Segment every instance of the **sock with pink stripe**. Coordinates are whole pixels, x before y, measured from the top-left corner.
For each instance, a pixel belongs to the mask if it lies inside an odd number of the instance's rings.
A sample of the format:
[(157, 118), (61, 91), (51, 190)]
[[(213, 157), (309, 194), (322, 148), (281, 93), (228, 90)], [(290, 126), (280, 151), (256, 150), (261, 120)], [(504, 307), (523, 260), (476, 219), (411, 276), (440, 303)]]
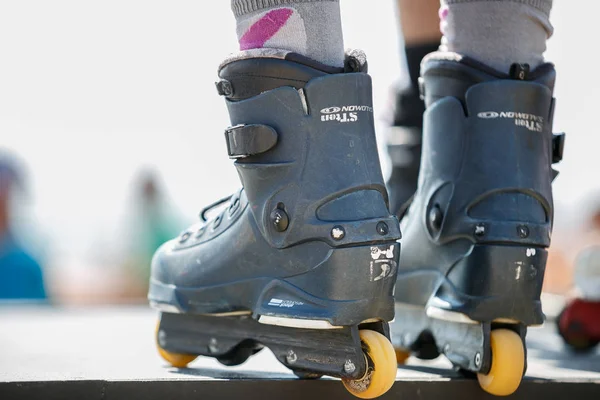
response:
[(500, 71), (508, 73), (512, 63), (528, 63), (532, 69), (544, 62), (543, 54), (546, 49), (546, 40), (553, 34), (553, 28), (549, 18), (553, 0), (442, 0), (442, 6), (440, 10), (441, 28), (443, 35), (441, 49), (465, 55), (480, 61)]
[(245, 50), (263, 48), (285, 50), (297, 53), (306, 56), (324, 64), (336, 67), (342, 67), (344, 60), (344, 49), (341, 22), (339, 0), (232, 0), (231, 4), (236, 20), (236, 28), (239, 42), (240, 50)]

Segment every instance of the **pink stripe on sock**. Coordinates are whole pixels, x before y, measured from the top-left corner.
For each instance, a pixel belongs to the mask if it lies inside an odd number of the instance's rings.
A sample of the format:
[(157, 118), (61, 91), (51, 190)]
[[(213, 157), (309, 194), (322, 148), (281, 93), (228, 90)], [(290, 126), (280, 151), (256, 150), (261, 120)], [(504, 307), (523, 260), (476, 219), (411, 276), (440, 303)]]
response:
[(446, 6), (442, 6), (439, 10), (438, 14), (440, 19), (440, 32), (445, 35), (445, 28), (447, 24), (446, 21), (447, 18), (449, 13), (449, 8)]
[(269, 12), (252, 25), (244, 35), (240, 38), (240, 50), (244, 50), (256, 48), (262, 48), (266, 42), (272, 37), (283, 27), (295, 10), (288, 8), (280, 8)]
[(438, 14), (440, 19), (442, 20), (446, 19), (449, 13), (449, 8), (446, 6), (440, 8)]

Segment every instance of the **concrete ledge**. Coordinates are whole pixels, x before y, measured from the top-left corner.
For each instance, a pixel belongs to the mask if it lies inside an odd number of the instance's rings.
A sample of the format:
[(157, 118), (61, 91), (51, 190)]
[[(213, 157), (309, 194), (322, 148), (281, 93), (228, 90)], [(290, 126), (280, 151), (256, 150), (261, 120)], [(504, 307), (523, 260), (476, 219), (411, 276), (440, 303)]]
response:
[[(237, 380), (221, 381), (206, 381), (80, 381), (22, 382), (0, 383), (0, 398), (4, 400), (20, 399), (41, 400), (77, 399), (98, 400), (130, 400), (134, 399), (155, 400), (173, 399), (182, 400), (215, 399), (276, 400), (284, 399), (293, 400), (320, 399), (356, 399), (343, 388), (340, 382), (332, 380), (305, 381), (301, 380)], [(473, 380), (457, 380), (411, 381), (398, 380), (395, 385), (382, 399), (443, 399), (447, 400), (486, 399), (495, 399), (495, 397), (484, 393)], [(569, 382), (534, 380), (529, 379), (524, 381), (518, 391), (509, 398), (526, 400), (535, 399), (553, 400), (564, 399), (596, 399), (600, 397), (600, 382)]]
[[(261, 400), (276, 399), (354, 399), (336, 379), (298, 380), (267, 351), (262, 351), (241, 366), (227, 368), (210, 358), (199, 358), (186, 369), (177, 369), (166, 365), (157, 354), (154, 345), (155, 313), (146, 308), (119, 308), (67, 309), (11, 306), (0, 310), (0, 400), (24, 399), (29, 400), (78, 399), (102, 400), (229, 399)], [(531, 330), (528, 339), (529, 363), (528, 373), (519, 390), (510, 398), (519, 399), (600, 399), (600, 353), (574, 355), (566, 351), (550, 322), (546, 327)], [(410, 359), (409, 364), (399, 369), (396, 384), (382, 399), (435, 399), (456, 400), (495, 399), (482, 391), (475, 380), (465, 378), (452, 370), (444, 358), (430, 362)]]

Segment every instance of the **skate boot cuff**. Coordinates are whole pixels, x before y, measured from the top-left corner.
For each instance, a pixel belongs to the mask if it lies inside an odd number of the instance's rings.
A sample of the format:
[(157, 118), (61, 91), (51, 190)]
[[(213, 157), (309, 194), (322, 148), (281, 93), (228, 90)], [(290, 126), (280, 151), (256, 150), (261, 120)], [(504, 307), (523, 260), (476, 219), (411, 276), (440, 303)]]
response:
[[(472, 58), (451, 52), (434, 52), (425, 57), (421, 65), (421, 77), (419, 82), (420, 86), (421, 97), (425, 102), (426, 106), (430, 107), (434, 102), (448, 96), (458, 98), (465, 107), (465, 97), (470, 88), (476, 84), (500, 80), (515, 80), (536, 83), (546, 86), (553, 93), (556, 74), (553, 63), (545, 63), (530, 71), (528, 64), (513, 64), (509, 74), (498, 71)], [(552, 163), (559, 163), (562, 159), (565, 137), (564, 133), (553, 135), (552, 146)], [(549, 122), (553, 120), (554, 100), (552, 100), (548, 117)], [(557, 177), (557, 172), (553, 170), (553, 178)]]
[(421, 65), (421, 77), (419, 82), (421, 97), (425, 102), (425, 107), (430, 107), (435, 101), (448, 96), (459, 99), (465, 106), (465, 97), (470, 88), (481, 83), (503, 80), (530, 82), (542, 85), (548, 88), (552, 94), (554, 87), (556, 74), (552, 63), (543, 64), (530, 72), (528, 64), (513, 64), (509, 74), (498, 71), (474, 59), (454, 53), (444, 52), (436, 52), (427, 56)]
[(360, 72), (368, 72), (368, 65), (366, 55), (361, 49), (346, 49), (345, 56), (344, 68), (333, 67), (319, 62), (303, 55), (282, 49), (268, 48), (258, 48), (245, 50), (230, 54), (225, 59), (219, 66), (219, 72), (230, 63), (242, 60), (264, 58), (275, 59), (291, 61), (306, 65), (327, 73)]
[[(535, 81), (554, 70), (554, 64), (549, 62), (541, 64), (533, 70), (529, 70), (529, 65), (515, 63), (509, 74), (502, 72), (487, 65), (471, 57), (462, 55), (454, 52), (433, 52), (423, 58), (421, 65), (421, 77), (429, 70), (441, 65), (447, 65), (450, 63), (454, 63), (477, 70), (490, 76), (499, 79), (514, 79), (530, 81)], [(521, 66), (528, 71), (525, 75), (518, 76), (519, 70), (514, 69), (514, 65)]]
[(232, 101), (238, 101), (250, 98), (264, 92), (285, 86), (290, 86), (301, 90), (312, 79), (327, 75), (367, 71), (367, 64), (366, 57), (361, 50), (351, 50), (347, 52), (344, 68), (335, 68), (322, 64), (302, 55), (282, 50), (270, 49), (254, 49), (237, 53), (231, 56), (222, 63), (219, 69), (220, 80), (216, 83), (218, 94)]

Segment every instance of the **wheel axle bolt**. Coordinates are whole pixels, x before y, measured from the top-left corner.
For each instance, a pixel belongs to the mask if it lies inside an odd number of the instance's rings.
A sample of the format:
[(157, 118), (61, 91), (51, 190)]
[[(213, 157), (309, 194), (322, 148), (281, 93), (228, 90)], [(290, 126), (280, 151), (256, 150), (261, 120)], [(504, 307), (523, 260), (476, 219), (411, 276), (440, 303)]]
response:
[(476, 367), (479, 368), (481, 367), (481, 353), (477, 352), (475, 356), (474, 361)]
[(356, 369), (356, 367), (354, 363), (350, 360), (346, 360), (344, 366), (344, 371), (349, 374), (352, 374)]
[(290, 364), (292, 364), (296, 362), (297, 361), (297, 357), (296, 353), (292, 350), (289, 350), (289, 351), (286, 357), (286, 361)]

